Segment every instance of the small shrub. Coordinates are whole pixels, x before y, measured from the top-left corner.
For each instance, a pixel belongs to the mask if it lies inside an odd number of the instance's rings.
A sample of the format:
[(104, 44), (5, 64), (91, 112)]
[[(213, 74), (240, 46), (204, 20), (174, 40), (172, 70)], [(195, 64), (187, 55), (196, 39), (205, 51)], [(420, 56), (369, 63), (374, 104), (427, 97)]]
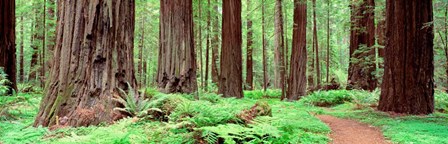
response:
[[(138, 95), (132, 87), (128, 84), (129, 90), (127, 94), (123, 89), (118, 88), (122, 96), (114, 96), (116, 97), (112, 99), (119, 103), (124, 105), (124, 108), (119, 108), (121, 107), (114, 108), (114, 110), (126, 113), (131, 115), (131, 116), (140, 118), (144, 117), (148, 115), (148, 111), (151, 110), (150, 105), (150, 104), (147, 99), (144, 99), (139, 96)], [(154, 109), (152, 110), (156, 110), (158, 109)]]
[(245, 91), (244, 92), (244, 96), (245, 98), (254, 99), (261, 99), (266, 98), (270, 99), (272, 98), (276, 98), (280, 99), (281, 95), (281, 90), (275, 89), (268, 89), (267, 91), (261, 90)]
[(436, 91), (434, 95), (435, 95), (435, 110), (438, 110), (436, 111), (447, 113), (448, 111), (448, 94), (442, 91)]
[(352, 96), (350, 95), (349, 91), (345, 90), (339, 90), (337, 91), (319, 91), (312, 93), (312, 94), (301, 99), (300, 101), (305, 104), (308, 104), (316, 106), (325, 107), (329, 107), (345, 103), (346, 102), (351, 102), (354, 100)]
[(9, 92), (9, 88), (8, 84), (12, 83), (7, 79), (7, 75), (4, 71), (2, 67), (0, 67), (0, 96), (7, 94)]

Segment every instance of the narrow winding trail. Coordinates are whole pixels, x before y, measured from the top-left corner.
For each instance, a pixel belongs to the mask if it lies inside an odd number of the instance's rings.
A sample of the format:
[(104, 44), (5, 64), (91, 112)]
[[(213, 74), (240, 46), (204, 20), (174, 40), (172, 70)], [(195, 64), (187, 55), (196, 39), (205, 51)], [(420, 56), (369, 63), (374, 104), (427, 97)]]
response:
[(325, 123), (330, 127), (332, 131), (330, 135), (329, 135), (332, 140), (331, 144), (388, 144), (391, 142), (386, 141), (384, 137), (379, 129), (353, 120), (342, 119), (327, 115), (319, 115), (318, 118)]

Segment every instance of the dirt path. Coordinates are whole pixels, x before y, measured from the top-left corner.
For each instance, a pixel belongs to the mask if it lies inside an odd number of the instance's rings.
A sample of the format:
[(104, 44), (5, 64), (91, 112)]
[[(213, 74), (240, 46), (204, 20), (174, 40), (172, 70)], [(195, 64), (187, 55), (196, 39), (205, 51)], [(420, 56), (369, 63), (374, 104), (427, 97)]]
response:
[(331, 144), (388, 144), (391, 142), (386, 141), (384, 137), (379, 129), (353, 120), (349, 120), (337, 118), (332, 116), (324, 115), (319, 115), (318, 118), (325, 123), (330, 127), (332, 131), (330, 135), (329, 135), (332, 140)]

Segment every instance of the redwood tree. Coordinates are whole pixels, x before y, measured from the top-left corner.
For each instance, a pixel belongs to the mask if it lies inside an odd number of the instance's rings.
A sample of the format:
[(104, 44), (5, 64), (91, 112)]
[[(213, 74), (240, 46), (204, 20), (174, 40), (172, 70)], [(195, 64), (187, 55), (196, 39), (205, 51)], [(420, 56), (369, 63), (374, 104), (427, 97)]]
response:
[(41, 102), (40, 109), (35, 119), (34, 126), (51, 126), (55, 125), (82, 126), (96, 125), (102, 122), (109, 122), (113, 121), (115, 116), (119, 115), (117, 111), (112, 110), (118, 104), (111, 99), (120, 95), (119, 90), (130, 91), (130, 86), (136, 89), (136, 82), (134, 74), (133, 50), (134, 34), (134, 0), (111, 1), (105, 0), (78, 0), (76, 1), (57, 1), (61, 8), (58, 16), (56, 45), (54, 51), (53, 62), (48, 86), (44, 97)]
[[(248, 90), (253, 90), (254, 86), (253, 88), (253, 31), (252, 26), (253, 24), (249, 13), (247, 16), (247, 42), (246, 67), (247, 68), (246, 73), (246, 80), (245, 89)], [(247, 0), (247, 11), (250, 11), (251, 5), (250, 0)]]
[(173, 93), (177, 92), (184, 93), (191, 93), (197, 91), (196, 70), (196, 64), (194, 44), (192, 0), (161, 0), (160, 32), (160, 40), (159, 55), (157, 79), (158, 86), (161, 91), (167, 93)]
[(302, 96), (306, 95), (307, 80), (306, 75), (307, 60), (306, 41), (306, 34), (307, 16), (306, 11), (307, 13), (307, 6), (305, 0), (295, 0), (294, 17), (293, 39), (292, 50), (291, 60), (290, 67), (290, 74), (288, 84), (287, 95), (287, 99), (291, 101), (297, 100)]
[(241, 98), (243, 97), (242, 86), (242, 32), (241, 9), (241, 0), (223, 0), (223, 11), (222, 34), (222, 45), (220, 74), (219, 93), (223, 94), (224, 97), (234, 97)]
[(355, 2), (351, 7), (352, 14), (351, 17), (352, 23), (351, 27), (350, 46), (350, 58), (349, 71), (348, 82), (349, 84), (348, 89), (360, 89), (373, 91), (377, 87), (376, 85), (377, 81), (374, 74), (375, 68), (375, 50), (373, 47), (375, 43), (375, 35), (374, 12), (374, 0), (364, 0), (359, 2), (355, 1)]
[(284, 91), (285, 83), (285, 75), (286, 75), (285, 71), (284, 48), (284, 38), (283, 23), (282, 4), (282, 0), (276, 0), (275, 5), (275, 68), (275, 84), (274, 84), (276, 88), (278, 88), (282, 90), (282, 97), (284, 95), (285, 89)]
[(1, 0), (0, 3), (0, 59), (0, 67), (2, 67), (7, 76), (8, 79), (11, 83), (8, 85), (10, 89), (8, 94), (12, 94), (13, 90), (17, 91), (16, 78), (16, 59), (15, 36), (15, 0)]
[(431, 114), (434, 110), (434, 57), (433, 40), (434, 36), (433, 31), (433, 24), (427, 24), (433, 22), (433, 9), (432, 0), (387, 0), (387, 13), (386, 15), (387, 31), (386, 35), (387, 41), (385, 52), (385, 72), (383, 78), (382, 89), (378, 109), (382, 111), (390, 111), (398, 113), (417, 114)]

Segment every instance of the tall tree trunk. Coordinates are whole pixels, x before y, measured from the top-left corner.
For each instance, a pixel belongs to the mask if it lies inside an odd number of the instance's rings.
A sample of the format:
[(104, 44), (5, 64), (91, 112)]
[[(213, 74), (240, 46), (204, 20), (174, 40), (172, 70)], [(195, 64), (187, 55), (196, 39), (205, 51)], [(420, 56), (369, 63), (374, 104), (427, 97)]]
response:
[[(285, 72), (285, 78), (287, 81), (289, 74), (288, 76), (289, 68), (289, 50), (288, 31), (288, 10), (286, 9), (284, 9), (284, 41), (284, 56)], [(285, 90), (287, 87), (287, 83), (285, 80)], [(288, 4), (284, 3), (282, 4), (286, 5)]]
[(2, 67), (4, 71), (7, 75), (7, 79), (10, 81), (8, 95), (13, 94), (13, 91), (17, 91), (16, 76), (16, 59), (15, 36), (15, 0), (1, 0), (0, 3), (0, 59), (0, 67)]
[(278, 75), (278, 77), (276, 77), (277, 86), (282, 90), (282, 97), (285, 97), (285, 71), (284, 48), (284, 38), (283, 23), (282, 4), (282, 0), (276, 0), (275, 11), (275, 55), (276, 67), (275, 71), (277, 71)]
[(194, 45), (193, 22), (192, 0), (161, 0), (160, 33), (160, 40), (159, 55), (157, 79), (159, 89), (163, 92), (168, 93), (174, 93), (178, 92), (183, 93), (191, 93), (197, 91), (196, 70), (197, 71)]
[(20, 59), (19, 63), (20, 67), (19, 74), (19, 80), (20, 82), (24, 82), (25, 81), (24, 66), (24, 37), (25, 39), (24, 34), (24, 25), (23, 14), (20, 18), (20, 23), (21, 21), (20, 28), (21, 29), (20, 32), (21, 39), (20, 42), (20, 56), (19, 60)]
[(207, 29), (206, 27), (207, 32), (206, 45), (206, 52), (205, 59), (206, 57), (205, 66), (205, 76), (204, 87), (207, 91), (208, 90), (208, 86), (209, 68), (209, 55), (211, 43), (210, 33), (211, 31), (211, 13), (210, 9), (211, 5), (210, 0), (208, 0), (207, 3)]
[(265, 22), (265, 0), (262, 0), (262, 49), (263, 67), (263, 90), (266, 91), (268, 86), (268, 79), (267, 70), (267, 66), (266, 45)]
[(315, 63), (316, 77), (317, 87), (319, 87), (321, 86), (321, 82), (322, 76), (321, 78), (320, 64), (320, 60), (318, 40), (317, 28), (316, 11), (316, 0), (313, 0), (313, 26), (313, 47), (315, 51)]
[(102, 122), (109, 122), (113, 121), (118, 112), (112, 110), (118, 104), (113, 101), (113, 97), (121, 95), (117, 89), (123, 89), (125, 92), (130, 90), (129, 85), (137, 90), (137, 84), (134, 74), (133, 47), (134, 23), (134, 12), (135, 6), (133, 0), (114, 1), (100, 0), (96, 1), (86, 0), (78, 0), (76, 1), (59, 1), (63, 7), (60, 12), (57, 31), (57, 39), (53, 58), (54, 62), (51, 71), (49, 86), (43, 99), (35, 121), (33, 126), (51, 126), (55, 125), (82, 126), (96, 125)]
[(234, 97), (241, 98), (243, 97), (242, 86), (242, 32), (241, 9), (241, 0), (223, 0), (223, 11), (222, 34), (222, 40), (221, 65), (220, 71), (221, 69), (219, 88), (219, 93), (226, 97)]
[[(219, 17), (217, 13), (215, 18), (213, 18), (213, 38), (211, 42), (212, 48), (212, 58), (211, 71), (212, 79), (213, 83), (215, 83), (219, 85), (219, 72), (218, 68), (219, 50), (219, 45), (220, 47), (219, 38), (219, 32), (220, 28)], [(213, 8), (216, 14), (217, 12), (218, 14), (218, 8), (216, 4), (215, 4)], [(217, 1), (219, 0), (215, 0), (215, 3), (219, 2)]]
[[(252, 27), (253, 23), (251, 19), (250, 14), (248, 14), (247, 17), (247, 52), (246, 57), (247, 55), (246, 62), (246, 69), (247, 67), (246, 76), (246, 80), (245, 89), (248, 90), (252, 90), (254, 89), (253, 80), (253, 31)], [(251, 4), (250, 0), (247, 0), (247, 11), (251, 11)]]
[(302, 96), (306, 95), (307, 78), (306, 77), (307, 60), (306, 41), (307, 10), (306, 0), (294, 0), (295, 4), (294, 13), (294, 22), (293, 35), (292, 52), (291, 57), (290, 74), (288, 84), (287, 99), (291, 101), (298, 100)]
[(360, 89), (373, 91), (377, 86), (377, 81), (374, 74), (375, 68), (375, 51), (374, 47), (375, 39), (374, 12), (374, 0), (364, 0), (359, 3), (352, 4), (352, 24), (351, 29), (350, 58), (348, 83), (349, 83), (348, 89)]
[(434, 59), (433, 40), (434, 36), (433, 31), (433, 25), (426, 24), (433, 21), (433, 9), (432, 0), (387, 0), (387, 15), (386, 19), (387, 27), (387, 32), (386, 34), (387, 40), (385, 56), (385, 71), (383, 79), (382, 88), (378, 109), (382, 111), (390, 111), (398, 113), (415, 114), (431, 114), (434, 110)]
[(204, 85), (204, 80), (203, 65), (204, 67), (203, 58), (203, 54), (202, 37), (202, 7), (201, 0), (198, 0), (198, 6), (199, 10), (198, 15), (199, 23), (197, 24), (198, 32), (198, 45), (199, 55), (200, 71), (201, 83), (203, 87)]
[(329, 0), (327, 0), (327, 47), (326, 64), (326, 83), (328, 84), (330, 83), (329, 79), (330, 67), (330, 52), (331, 54), (330, 47), (330, 32), (331, 34), (330, 29), (330, 5), (331, 1)]
[(45, 86), (44, 87), (45, 79), (45, 65), (46, 59), (45, 61), (46, 55), (46, 30), (46, 10), (47, 6), (46, 5), (46, 0), (44, 0), (43, 8), (44, 8), (43, 12), (42, 13), (43, 20), (42, 27), (43, 25), (42, 40), (42, 45), (40, 59), (40, 73), (39, 77), (40, 83), (40, 85), (43, 89)]
[(140, 87), (144, 86), (145, 85), (145, 81), (143, 81), (143, 78), (145, 75), (143, 71), (143, 61), (144, 63), (143, 55), (144, 43), (145, 27), (145, 21), (143, 17), (141, 24), (141, 29), (140, 29), (142, 33), (141, 32), (140, 39), (139, 50), (139, 54), (138, 69), (139, 78), (138, 83)]

